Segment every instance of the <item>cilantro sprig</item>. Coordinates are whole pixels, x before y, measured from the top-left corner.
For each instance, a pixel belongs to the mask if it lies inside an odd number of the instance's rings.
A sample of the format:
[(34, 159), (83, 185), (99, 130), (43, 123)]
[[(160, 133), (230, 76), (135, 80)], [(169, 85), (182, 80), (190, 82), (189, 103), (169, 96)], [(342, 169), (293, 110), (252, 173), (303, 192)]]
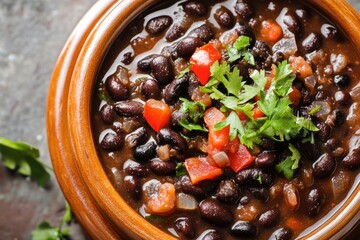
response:
[(183, 117), (180, 119), (179, 124), (186, 129), (190, 131), (196, 130), (205, 132), (209, 131), (197, 122), (203, 117), (206, 107), (203, 103), (199, 102), (194, 102), (190, 101), (185, 98), (181, 98), (179, 99), (183, 102), (179, 111), (185, 113), (187, 113), (190, 119), (190, 122), (187, 118)]
[(275, 166), (276, 171), (280, 173), (283, 173), (285, 177), (289, 180), (290, 180), (293, 178), (294, 172), (299, 166), (299, 162), (301, 158), (301, 156), (298, 150), (291, 144), (289, 144), (289, 150), (291, 151), (292, 155), (287, 157), (286, 159)]
[(5, 168), (6, 167), (11, 170), (16, 170), (21, 174), (29, 177), (33, 180), (37, 182), (40, 186), (44, 187), (50, 177), (50, 175), (47, 170), (47, 167), (39, 159), (40, 154), (38, 149), (34, 147), (23, 142), (14, 142), (6, 138), (0, 137), (0, 151)]
[(240, 36), (234, 43), (231, 47), (231, 45), (229, 45), (226, 47), (228, 56), (229, 56), (229, 61), (232, 62), (233, 62), (241, 58), (242, 58), (248, 62), (252, 65), (255, 65), (255, 60), (253, 55), (249, 52), (248, 48), (250, 45), (250, 38), (246, 36)]

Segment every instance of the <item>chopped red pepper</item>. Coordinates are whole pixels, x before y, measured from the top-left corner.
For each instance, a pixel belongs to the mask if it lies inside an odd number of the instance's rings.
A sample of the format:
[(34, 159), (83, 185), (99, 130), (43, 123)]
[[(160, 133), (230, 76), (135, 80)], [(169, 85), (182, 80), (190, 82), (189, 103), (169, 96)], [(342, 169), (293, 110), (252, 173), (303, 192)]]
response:
[(196, 49), (196, 50), (190, 59), (191, 67), (190, 69), (195, 73), (198, 78), (200, 83), (204, 85), (208, 82), (211, 74), (210, 72), (210, 68), (215, 62), (221, 58), (221, 55), (211, 43), (208, 43), (199, 48)]
[(220, 168), (209, 162), (209, 158), (189, 158), (185, 160), (185, 166), (190, 177), (192, 184), (196, 184), (201, 181), (203, 180), (210, 179), (214, 179), (222, 175), (224, 171)]
[(289, 98), (294, 105), (297, 106), (300, 104), (301, 98), (301, 93), (297, 88), (293, 86), (292, 89), (292, 91), (288, 94)]
[(234, 153), (230, 152), (230, 151), (227, 153), (230, 160), (230, 165), (234, 172), (238, 172), (243, 169), (250, 165), (253, 161), (254, 160), (253, 157), (245, 146), (241, 144), (239, 144), (239, 146), (236, 152)]
[(214, 107), (213, 107), (204, 112), (204, 120), (209, 130), (208, 138), (209, 145), (211, 145), (215, 148), (220, 149), (228, 144), (229, 140), (229, 126), (217, 131), (214, 130), (214, 126), (218, 123), (226, 119), (226, 117), (221, 111)]
[(171, 112), (169, 106), (165, 103), (157, 100), (151, 99), (150, 99), (146, 101), (144, 108), (144, 114), (143, 112), (144, 117), (148, 123), (154, 130), (158, 132), (160, 129), (168, 127), (170, 123), (171, 117)]

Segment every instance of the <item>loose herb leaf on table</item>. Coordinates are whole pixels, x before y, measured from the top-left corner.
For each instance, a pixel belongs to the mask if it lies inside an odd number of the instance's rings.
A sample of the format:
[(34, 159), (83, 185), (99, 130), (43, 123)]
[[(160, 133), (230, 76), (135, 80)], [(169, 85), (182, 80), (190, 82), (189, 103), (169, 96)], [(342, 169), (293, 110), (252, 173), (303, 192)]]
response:
[(45, 166), (39, 159), (39, 150), (32, 146), (22, 142), (14, 142), (0, 136), (0, 151), (5, 168), (6, 167), (11, 170), (16, 170), (21, 174), (29, 177), (33, 180), (37, 182), (40, 186), (44, 187), (50, 177), (50, 175), (47, 170)]

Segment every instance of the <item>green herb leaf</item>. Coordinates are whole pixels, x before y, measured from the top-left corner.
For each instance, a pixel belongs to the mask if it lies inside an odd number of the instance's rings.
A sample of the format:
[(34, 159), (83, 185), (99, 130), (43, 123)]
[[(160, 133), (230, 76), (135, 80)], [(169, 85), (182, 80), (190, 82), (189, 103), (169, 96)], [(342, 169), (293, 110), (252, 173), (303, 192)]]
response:
[(62, 230), (58, 227), (52, 227), (48, 222), (44, 221), (34, 230), (33, 230), (31, 234), (32, 236), (32, 240), (63, 240), (68, 238), (69, 236), (70, 231), (67, 229)]
[(232, 62), (233, 62), (241, 58), (242, 57), (252, 65), (256, 65), (255, 64), (254, 56), (249, 52), (247, 48), (250, 46), (250, 38), (246, 36), (240, 36), (231, 47), (230, 45), (226, 47), (228, 56), (229, 56), (229, 61)]
[(257, 179), (257, 180), (259, 183), (260, 184), (264, 183), (262, 181), (262, 176), (260, 175)]
[(63, 221), (66, 223), (70, 223), (71, 222), (73, 217), (72, 218), (72, 213), (70, 205), (69, 205), (67, 201), (65, 204), (66, 205), (66, 209), (65, 213), (63, 217)]
[(162, 223), (166, 221), (165, 218), (158, 215), (150, 214), (152, 215), (149, 215), (144, 217), (148, 222), (153, 223)]
[(320, 105), (319, 105), (315, 107), (308, 112), (310, 113), (308, 114), (313, 115), (319, 111), (320, 111), (320, 110), (322, 106)]
[(288, 157), (283, 161), (276, 165), (275, 168), (279, 173), (283, 173), (285, 177), (289, 180), (290, 180), (293, 178), (294, 172), (299, 166), (299, 162), (301, 158), (301, 156), (298, 150), (291, 144), (289, 144), (289, 150), (291, 151), (292, 155)]
[(191, 68), (191, 64), (189, 64), (185, 69), (181, 71), (177, 77), (177, 78), (181, 78), (182, 77), (187, 73), (189, 73)]
[(230, 140), (234, 140), (239, 133), (240, 135), (244, 134), (244, 130), (240, 118), (239, 120), (239, 116), (234, 112), (231, 112), (229, 116), (223, 121), (219, 123), (218, 123), (214, 126), (214, 130), (217, 131), (222, 129), (227, 126), (230, 126), (230, 132), (229, 134)]
[(276, 73), (274, 78), (270, 87), (273, 91), (275, 91), (278, 96), (284, 97), (288, 95), (290, 90), (291, 90), (292, 84), (295, 78), (295, 74), (294, 76), (293, 71), (291, 68), (290, 64), (288, 64), (286, 60), (282, 62), (277, 65), (276, 69)]
[(50, 177), (50, 175), (46, 169), (44, 164), (39, 160), (39, 151), (34, 147), (22, 142), (14, 142), (9, 140), (5, 138), (0, 138), (0, 151), (5, 167), (6, 167), (14, 171), (17, 167), (19, 173), (24, 175), (29, 176), (41, 186), (44, 187)]
[(198, 122), (198, 120), (202, 118), (204, 114), (206, 107), (203, 103), (196, 101), (198, 102), (192, 102), (184, 98), (180, 98), (181, 101), (183, 102), (181, 108), (180, 107), (180, 112), (187, 113), (192, 121), (196, 123)]
[(265, 72), (266, 71), (262, 70), (260, 72), (256, 70), (256, 71), (253, 72), (250, 77), (254, 81), (254, 85), (245, 85), (243, 86), (243, 90), (239, 98), (241, 103), (243, 103), (247, 102), (252, 99), (256, 96), (260, 94), (261, 91), (264, 91), (266, 83), (267, 83), (267, 79), (265, 76)]
[(179, 177), (180, 177), (187, 174), (187, 171), (185, 166), (184, 163), (178, 163), (175, 170), (176, 170), (176, 176)]
[(198, 124), (190, 123), (189, 122), (184, 116), (183, 118), (181, 118), (179, 122), (180, 126), (181, 126), (186, 129), (190, 131), (194, 131), (195, 130), (204, 132), (208, 132), (208, 130), (202, 126)]

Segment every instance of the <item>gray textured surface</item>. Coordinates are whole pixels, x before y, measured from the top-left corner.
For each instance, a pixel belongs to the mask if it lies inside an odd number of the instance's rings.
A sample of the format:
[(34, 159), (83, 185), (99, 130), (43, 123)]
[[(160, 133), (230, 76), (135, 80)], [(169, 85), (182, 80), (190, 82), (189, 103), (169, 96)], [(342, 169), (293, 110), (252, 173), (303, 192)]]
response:
[[(45, 163), (50, 164), (50, 160), (47, 146), (45, 124), (45, 112), (47, 93), (50, 78), (54, 64), (67, 38), (77, 22), (96, 0), (0, 0), (0, 135), (18, 141), (26, 141), (38, 147), (41, 152), (41, 158)], [(30, 239), (30, 231), (45, 218), (53, 224), (58, 224), (64, 211), (64, 200), (54, 177), (52, 177), (51, 186), (46, 190), (39, 188), (34, 182), (24, 181), (23, 177), (9, 173), (0, 164), (0, 239)], [(78, 226), (72, 224), (72, 239), (80, 239), (84, 238)], [(360, 11), (360, 0), (351, 0), (350, 2)]]

